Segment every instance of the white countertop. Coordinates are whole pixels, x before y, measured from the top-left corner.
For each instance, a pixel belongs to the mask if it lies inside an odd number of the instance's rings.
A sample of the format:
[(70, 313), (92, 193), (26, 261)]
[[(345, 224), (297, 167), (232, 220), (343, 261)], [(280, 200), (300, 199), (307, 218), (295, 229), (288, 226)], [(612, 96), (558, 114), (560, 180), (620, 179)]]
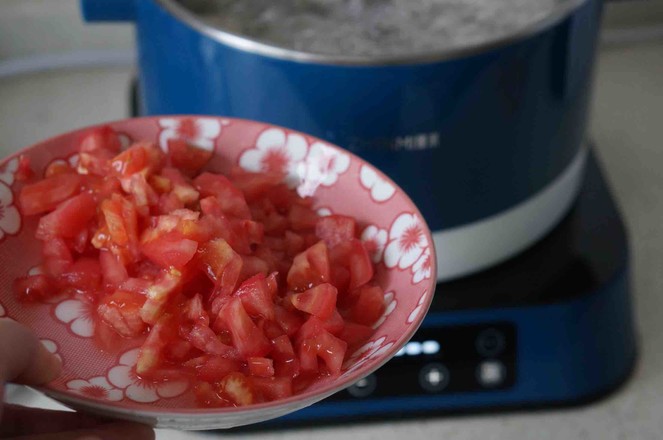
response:
[[(307, 439), (314, 435), (317, 440), (352, 437), (356, 440), (420, 438), (502, 440), (528, 439), (549, 440), (591, 439), (610, 440), (657, 440), (663, 437), (663, 320), (660, 316), (663, 312), (663, 258), (663, 55), (662, 43), (608, 49), (601, 52), (591, 130), (597, 150), (625, 218), (632, 242), (633, 285), (640, 339), (640, 358), (632, 379), (623, 387), (608, 398), (589, 406), (571, 409), (478, 416), (435, 418), (395, 423), (381, 423), (244, 435), (222, 435), (225, 439), (246, 438), (270, 438)], [(127, 117), (127, 92), (131, 71), (127, 69), (92, 69), (76, 71), (58, 71), (0, 80), (0, 154), (4, 155), (16, 149), (60, 132), (101, 121)], [(211, 434), (158, 431), (158, 439), (194, 439), (211, 438)], [(49, 405), (35, 393), (17, 393), (14, 398), (26, 404)]]

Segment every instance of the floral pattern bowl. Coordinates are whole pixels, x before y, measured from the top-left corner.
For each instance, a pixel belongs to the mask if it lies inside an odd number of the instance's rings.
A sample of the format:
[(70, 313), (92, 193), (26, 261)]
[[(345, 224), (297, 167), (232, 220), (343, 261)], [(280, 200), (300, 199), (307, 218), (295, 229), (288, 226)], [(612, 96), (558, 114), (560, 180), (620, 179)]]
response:
[[(28, 305), (17, 302), (9, 287), (0, 292), (0, 319), (14, 319), (32, 328), (47, 348), (63, 360), (63, 375), (40, 390), (71, 407), (111, 417), (138, 421), (165, 428), (194, 429), (226, 428), (268, 420), (305, 407), (347, 387), (376, 370), (398, 352), (417, 330), (432, 300), (435, 284), (435, 255), (431, 235), (420, 213), (406, 194), (384, 175), (369, 164), (348, 152), (307, 135), (279, 127), (246, 120), (191, 116), (170, 116), (130, 119), (109, 124), (120, 133), (126, 146), (134, 140), (152, 140), (165, 150), (170, 139), (181, 138), (215, 153), (208, 168), (221, 173), (237, 165), (251, 171), (282, 170), (287, 183), (303, 196), (312, 196), (319, 215), (336, 213), (354, 216), (361, 227), (361, 237), (376, 264), (377, 279), (385, 291), (385, 313), (374, 326), (375, 333), (367, 344), (350, 354), (339, 377), (322, 379), (303, 392), (290, 398), (241, 408), (197, 408), (187, 381), (173, 381), (157, 385), (144, 382), (134, 373), (139, 345), (128, 341), (115, 352), (101, 351), (96, 343), (95, 305), (64, 296), (44, 304)], [(39, 244), (34, 237), (37, 218), (23, 218), (14, 203), (22, 185), (15, 177), (20, 154), (29, 157), (34, 171), (40, 175), (52, 161), (68, 161), (75, 165), (77, 141), (88, 129), (82, 129), (44, 141), (0, 162), (0, 278), (8, 287), (16, 277), (39, 272)]]

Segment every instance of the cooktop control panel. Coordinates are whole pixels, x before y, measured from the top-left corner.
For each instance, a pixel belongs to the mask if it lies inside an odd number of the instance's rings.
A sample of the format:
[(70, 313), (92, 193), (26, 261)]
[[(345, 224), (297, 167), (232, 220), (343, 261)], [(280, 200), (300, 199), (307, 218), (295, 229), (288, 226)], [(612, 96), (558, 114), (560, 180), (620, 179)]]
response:
[(515, 326), (505, 322), (497, 322), (488, 324), (421, 328), (408, 344), (399, 351), (395, 357), (377, 371), (342, 392), (336, 394), (328, 400), (339, 400), (404, 396), (418, 394), (452, 393), (504, 389), (512, 387), (516, 380), (517, 339)]

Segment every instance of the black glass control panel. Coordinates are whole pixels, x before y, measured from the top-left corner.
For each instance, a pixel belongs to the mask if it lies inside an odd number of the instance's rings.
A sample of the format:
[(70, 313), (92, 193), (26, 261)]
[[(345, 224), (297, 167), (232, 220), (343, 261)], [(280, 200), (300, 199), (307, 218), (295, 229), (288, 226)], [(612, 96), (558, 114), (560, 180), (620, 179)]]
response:
[(500, 322), (488, 324), (424, 328), (419, 330), (415, 336), (391, 361), (374, 373), (345, 390), (332, 396), (329, 400), (338, 400), (386, 397), (506, 389), (512, 387), (516, 380), (517, 339), (515, 327), (511, 323)]

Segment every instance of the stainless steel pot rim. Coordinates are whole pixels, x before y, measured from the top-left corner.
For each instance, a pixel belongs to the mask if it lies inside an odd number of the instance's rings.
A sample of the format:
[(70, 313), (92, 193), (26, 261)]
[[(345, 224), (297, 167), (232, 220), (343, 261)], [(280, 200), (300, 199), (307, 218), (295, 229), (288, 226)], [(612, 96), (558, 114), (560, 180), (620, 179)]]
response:
[(235, 49), (275, 59), (314, 64), (358, 66), (411, 65), (433, 63), (467, 57), (518, 42), (550, 28), (564, 19), (573, 11), (589, 0), (572, 0), (552, 14), (528, 26), (519, 29), (504, 37), (486, 42), (458, 48), (444, 49), (438, 51), (395, 56), (393, 55), (372, 57), (345, 55), (330, 55), (299, 51), (273, 45), (252, 39), (248, 37), (222, 30), (206, 24), (193, 13), (181, 5), (175, 0), (153, 0), (170, 14), (198, 31), (219, 42)]

